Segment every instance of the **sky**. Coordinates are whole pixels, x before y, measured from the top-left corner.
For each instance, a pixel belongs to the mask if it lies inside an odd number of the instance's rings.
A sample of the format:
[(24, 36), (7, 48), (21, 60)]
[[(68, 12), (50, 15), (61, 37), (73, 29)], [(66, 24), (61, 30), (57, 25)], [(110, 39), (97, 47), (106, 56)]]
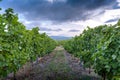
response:
[(2, 0), (2, 2), (0, 2), (0, 7), (2, 8), (2, 12), (3, 11), (8, 8), (13, 8), (15, 13), (18, 13), (19, 17), (19, 21), (23, 23), (26, 27), (28, 29), (32, 29), (32, 28), (37, 26), (40, 28), (40, 32), (45, 32), (50, 36), (59, 36), (74, 37), (75, 35), (79, 35), (85, 29), (86, 29), (88, 25), (89, 27), (93, 28), (100, 25), (107, 24), (115, 24), (120, 18), (120, 0)]

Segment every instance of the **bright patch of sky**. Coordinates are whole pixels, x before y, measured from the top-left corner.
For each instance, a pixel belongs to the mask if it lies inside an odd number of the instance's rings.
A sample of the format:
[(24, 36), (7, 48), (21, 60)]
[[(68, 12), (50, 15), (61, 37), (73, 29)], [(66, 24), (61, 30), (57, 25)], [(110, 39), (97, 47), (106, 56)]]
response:
[(54, 0), (47, 0), (47, 1), (52, 3)]
[(63, 2), (67, 1), (65, 0), (46, 0), (51, 3), (52, 3), (56, 1)]

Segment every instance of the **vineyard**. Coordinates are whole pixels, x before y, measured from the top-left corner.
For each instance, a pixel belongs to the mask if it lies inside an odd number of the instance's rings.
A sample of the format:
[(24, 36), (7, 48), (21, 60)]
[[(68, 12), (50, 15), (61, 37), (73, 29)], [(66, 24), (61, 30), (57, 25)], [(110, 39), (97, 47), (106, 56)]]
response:
[[(79, 70), (82, 73), (86, 74), (87, 72), (83, 72), (83, 68), (86, 68), (93, 69), (95, 73), (101, 77), (102, 77), (102, 80), (120, 80), (120, 19), (117, 24), (113, 25), (103, 25), (92, 28), (88, 27), (87, 29), (83, 31), (83, 33), (78, 36), (73, 37), (72, 39), (61, 41), (56, 41), (52, 39), (47, 35), (44, 33), (40, 33), (38, 27), (27, 30), (25, 26), (21, 23), (19, 22), (18, 15), (14, 13), (13, 9), (9, 8), (2, 14), (0, 14), (0, 79), (6, 77), (9, 73), (14, 73), (14, 78), (16, 73), (20, 68), (21, 68), (28, 62), (32, 63), (38, 59), (39, 58), (44, 56), (49, 55), (51, 62), (49, 60), (49, 66), (50, 64), (51, 69), (60, 71), (59, 68), (62, 65), (60, 64), (64, 65), (61, 69), (67, 74), (67, 72), (73, 72), (69, 66), (67, 65), (74, 65), (78, 67), (78, 66), (82, 64), (84, 65), (75, 71)], [(90, 70), (88, 75), (87, 73), (87, 76), (91, 77), (88, 80), (94, 79), (95, 80), (99, 79), (97, 78), (93, 76), (92, 77), (89, 75), (91, 72)], [(61, 50), (54, 50), (56, 46), (63, 45), (63, 47), (58, 47), (56, 48), (59, 49)], [(75, 63), (72, 56), (72, 54), (75, 58), (76, 64), (73, 63)], [(74, 75), (71, 80), (74, 80), (73, 77), (77, 76), (76, 72)], [(77, 78), (77, 80), (79, 76), (81, 77), (80, 80), (84, 78), (79, 75)], [(53, 51), (52, 55), (48, 54), (52, 52)], [(55, 75), (57, 75), (57, 72), (55, 72)], [(59, 65), (56, 69), (57, 64)], [(70, 59), (67, 57), (69, 55)], [(63, 75), (66, 77), (68, 75)], [(65, 68), (65, 72), (64, 70), (63, 68)], [(70, 76), (71, 74), (68, 73)], [(55, 78), (58, 80), (60, 79)], [(69, 53), (66, 52), (68, 51)], [(59, 60), (58, 62), (56, 61)], [(71, 77), (67, 78), (68, 79)], [(84, 80), (86, 79), (85, 77)], [(48, 56), (47, 57), (48, 60)]]
[(93, 68), (95, 71), (97, 73), (103, 77), (103, 80), (107, 80), (106, 79), (110, 80), (114, 78), (116, 79), (119, 78), (118, 80), (120, 79), (120, 21), (118, 21), (118, 23), (114, 25), (102, 25), (94, 28), (90, 28), (88, 27), (85, 31), (84, 29), (83, 33), (78, 36), (77, 36), (72, 39), (65, 42), (64, 41), (64, 46), (66, 50), (73, 54), (75, 56), (79, 58), (80, 58), (82, 64), (83, 62), (84, 66), (84, 67), (91, 68)]

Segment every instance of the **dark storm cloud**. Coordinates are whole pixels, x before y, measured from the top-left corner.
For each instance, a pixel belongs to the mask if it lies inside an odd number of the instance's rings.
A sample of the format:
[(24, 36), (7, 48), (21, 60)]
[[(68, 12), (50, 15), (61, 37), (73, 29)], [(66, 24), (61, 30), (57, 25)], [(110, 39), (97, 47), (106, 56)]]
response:
[(91, 15), (93, 15), (89, 13), (88, 15), (87, 11), (89, 11), (102, 7), (106, 7), (115, 3), (117, 1), (115, 0), (69, 0), (63, 1), (59, 0), (58, 2), (58, 0), (54, 0), (54, 1), (55, 2), (51, 3), (46, 0), (7, 0), (3, 0), (3, 7), (12, 7), (14, 9), (19, 13), (24, 14), (27, 20), (49, 20), (59, 22), (68, 21), (81, 20), (86, 19)]
[(77, 30), (74, 29), (70, 30), (68, 31), (70, 32), (79, 32), (81, 30)]

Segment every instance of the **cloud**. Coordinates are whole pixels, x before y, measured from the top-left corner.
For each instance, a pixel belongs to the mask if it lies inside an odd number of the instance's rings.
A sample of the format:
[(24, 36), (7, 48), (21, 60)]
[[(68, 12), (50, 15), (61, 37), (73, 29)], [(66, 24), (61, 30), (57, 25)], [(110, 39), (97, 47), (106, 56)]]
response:
[(106, 23), (116, 22), (120, 19), (118, 18), (114, 19), (111, 19), (105, 22)]
[[(80, 20), (84, 20), (88, 18), (89, 18), (89, 16), (93, 14), (92, 11), (93, 10), (94, 10), (101, 7), (105, 8), (109, 8), (110, 6), (111, 5), (115, 3), (117, 1), (115, 0), (61, 0), (63, 1), (57, 0), (49, 0), (49, 1), (47, 0), (7, 0), (5, 1), (3, 0), (3, 6), (6, 7), (11, 7), (13, 8), (18, 12), (22, 14), (24, 14), (25, 18), (30, 21), (35, 20), (48, 20), (58, 22), (73, 21)], [(51, 1), (52, 1), (52, 3), (50, 2)]]
[(114, 9), (120, 9), (120, 1), (118, 0), (114, 3), (113, 8)]
[(40, 28), (40, 33), (46, 33), (50, 36), (73, 36), (78, 35), (88, 26), (93, 27), (104, 24), (115, 24), (115, 19), (120, 18), (120, 0), (2, 0), (1, 4), (0, 5), (3, 9), (10, 7), (14, 9), (16, 14), (17, 12), (19, 15), (20, 21), (28, 27), (25, 28), (30, 29), (37, 26)]
[(71, 29), (71, 30), (68, 31), (70, 32), (79, 32), (80, 30)]
[(57, 31), (62, 31), (62, 29), (54, 29), (42, 27), (40, 27), (40, 31), (54, 31), (59, 32)]

